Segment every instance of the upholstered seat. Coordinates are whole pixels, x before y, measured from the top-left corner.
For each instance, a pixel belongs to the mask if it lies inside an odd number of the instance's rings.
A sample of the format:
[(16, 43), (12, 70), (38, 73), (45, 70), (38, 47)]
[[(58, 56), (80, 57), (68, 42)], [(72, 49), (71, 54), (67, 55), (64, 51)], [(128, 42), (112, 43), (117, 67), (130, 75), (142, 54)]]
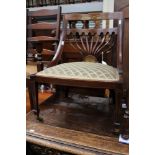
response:
[(37, 73), (36, 75), (38, 76), (47, 77), (51, 77), (65, 79), (83, 80), (94, 81), (118, 81), (119, 79), (119, 75), (117, 69), (111, 66), (102, 64), (101, 63), (83, 62), (72, 62), (70, 63), (65, 63), (52, 67), (46, 69), (42, 71)]

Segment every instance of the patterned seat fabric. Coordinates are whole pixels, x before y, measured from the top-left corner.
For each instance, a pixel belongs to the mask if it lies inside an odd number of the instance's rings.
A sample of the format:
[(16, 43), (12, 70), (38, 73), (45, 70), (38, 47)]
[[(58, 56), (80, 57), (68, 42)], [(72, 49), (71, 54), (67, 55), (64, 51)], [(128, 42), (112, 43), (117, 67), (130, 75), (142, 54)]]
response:
[(36, 75), (38, 76), (55, 78), (64, 79), (84, 80), (93, 81), (109, 81), (107, 82), (114, 81), (118, 81), (119, 79), (119, 75), (117, 69), (111, 66), (102, 64), (101, 63), (83, 62), (72, 62), (70, 63), (65, 63), (52, 67), (46, 69), (42, 71), (37, 73)]

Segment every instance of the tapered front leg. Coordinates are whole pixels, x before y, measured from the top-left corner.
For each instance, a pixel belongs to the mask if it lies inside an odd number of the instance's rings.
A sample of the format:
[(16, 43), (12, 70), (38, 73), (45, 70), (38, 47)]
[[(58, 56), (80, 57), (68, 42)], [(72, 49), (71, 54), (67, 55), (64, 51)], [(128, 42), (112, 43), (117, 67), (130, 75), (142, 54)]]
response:
[(120, 118), (121, 114), (121, 102), (122, 94), (121, 90), (117, 89), (115, 91), (115, 101), (114, 116), (114, 132), (115, 134), (119, 134), (120, 132), (120, 128), (121, 116)]
[(32, 88), (32, 81), (28, 76), (26, 79), (26, 83), (29, 95), (30, 105), (30, 110), (34, 110), (35, 108), (33, 101), (33, 94), (31, 86)]
[(32, 75), (31, 78), (31, 90), (32, 88), (31, 92), (33, 97), (32, 96), (33, 102), (33, 104), (35, 108), (34, 107), (35, 111), (34, 111), (37, 116), (37, 118), (39, 121), (43, 121), (42, 120), (39, 116), (40, 111), (39, 107), (38, 94), (38, 83), (35, 79), (35, 75)]

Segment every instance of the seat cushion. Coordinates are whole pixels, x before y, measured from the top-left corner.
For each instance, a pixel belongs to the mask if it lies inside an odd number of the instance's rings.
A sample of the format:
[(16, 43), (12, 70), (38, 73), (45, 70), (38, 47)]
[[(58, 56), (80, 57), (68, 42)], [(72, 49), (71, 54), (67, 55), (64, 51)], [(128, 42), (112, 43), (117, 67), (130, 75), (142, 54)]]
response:
[(37, 71), (37, 66), (35, 65), (26, 65), (26, 75), (27, 77), (31, 75), (31, 74), (35, 74)]
[(64, 79), (82, 80), (95, 81), (118, 81), (119, 79), (119, 75), (117, 69), (111, 66), (102, 64), (101, 63), (83, 62), (74, 62), (70, 63), (65, 63), (52, 67), (46, 69), (42, 71), (37, 73), (36, 75), (38, 76), (55, 78)]

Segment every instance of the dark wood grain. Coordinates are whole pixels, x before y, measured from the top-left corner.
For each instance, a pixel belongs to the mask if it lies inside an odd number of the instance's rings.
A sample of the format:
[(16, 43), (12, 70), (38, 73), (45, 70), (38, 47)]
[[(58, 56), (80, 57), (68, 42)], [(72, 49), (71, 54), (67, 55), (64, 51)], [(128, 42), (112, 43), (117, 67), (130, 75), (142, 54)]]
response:
[[(64, 28), (66, 32), (66, 35), (69, 36), (68, 42), (71, 42), (71, 46), (75, 49), (78, 48), (78, 49), (83, 56), (87, 56), (85, 54), (90, 55), (88, 54), (95, 55), (95, 57), (100, 57), (100, 61), (101, 61), (101, 57), (102, 51), (105, 55), (112, 50), (115, 51), (116, 55), (117, 55), (116, 60), (117, 65), (116, 63), (117, 69), (118, 67), (121, 73), (122, 71), (122, 44), (122, 32), (123, 18), (123, 14), (120, 12), (117, 12), (113, 13), (103, 13), (105, 14), (99, 13), (77, 14), (68, 14), (63, 17), (64, 19)], [(117, 20), (117, 26), (113, 28), (104, 28), (99, 25), (98, 24), (98, 28), (96, 24), (94, 28), (89, 28), (88, 22), (86, 24), (85, 21), (96, 21), (103, 20), (103, 19), (109, 21), (110, 19)], [(78, 28), (76, 25), (76, 21), (80, 21), (86, 25), (82, 28)], [(67, 24), (71, 25), (69, 29), (67, 28)], [(115, 42), (117, 38), (117, 46), (115, 46)], [(80, 46), (79, 42), (80, 41), (82, 46)], [(115, 66), (114, 61), (112, 65)], [(107, 44), (111, 44), (109, 45), (107, 47)], [(113, 59), (112, 56), (111, 59)], [(74, 22), (74, 27), (73, 25)]]
[(128, 90), (129, 86), (129, 8), (128, 6), (124, 8), (123, 8), (122, 12), (123, 10), (125, 18), (124, 23), (124, 28), (123, 26), (124, 31), (123, 40), (123, 65), (124, 63), (123, 68), (124, 72), (124, 76), (125, 82), (124, 80), (124, 85)]
[(78, 20), (100, 20), (105, 19), (103, 20), (118, 19), (123, 19), (123, 14), (120, 12), (117, 12), (113, 13), (103, 13), (105, 14), (101, 13), (95, 13), (81, 14), (68, 14), (64, 16), (65, 20), (73, 21)]
[(35, 37), (29, 37), (28, 36), (27, 41), (32, 42), (36, 42), (49, 41), (56, 41), (58, 40), (54, 37), (44, 36), (37, 36)]
[(28, 12), (28, 16), (35, 17), (49, 16), (54, 16), (58, 14), (59, 12), (59, 10), (57, 9), (50, 10), (46, 9), (40, 9), (42, 10), (30, 11)]
[[(111, 122), (113, 121), (113, 106), (109, 103), (107, 99), (105, 99), (99, 103), (93, 103), (93, 105), (91, 100), (86, 104), (87, 99), (86, 99), (76, 97), (72, 99), (74, 100), (69, 99), (61, 100), (54, 100), (50, 98), (42, 103), (40, 106), (41, 111), (40, 114), (44, 121), (43, 122), (39, 122), (33, 112), (27, 113), (27, 141), (32, 143), (51, 148), (75, 154), (81, 154), (79, 155), (90, 154), (97, 154), (102, 153), (100, 154), (122, 155), (128, 154), (128, 145), (125, 145), (118, 142), (118, 137), (112, 134), (113, 127)], [(97, 98), (95, 101), (97, 102)]]
[(124, 16), (123, 34), (123, 43), (122, 41), (123, 47), (122, 46), (123, 56), (123, 70), (124, 82), (123, 86), (125, 90), (124, 100), (127, 106), (128, 107), (124, 110), (123, 119), (123, 135), (124, 133), (127, 138), (129, 135), (129, 104), (129, 0), (117, 0), (116, 2), (115, 0), (114, 10), (117, 11), (122, 11)]
[[(39, 64), (41, 64), (41, 61), (51, 61), (55, 53), (59, 43), (60, 35), (60, 21), (61, 11), (61, 7), (58, 7), (58, 9), (50, 10), (46, 9), (42, 9), (35, 11), (28, 11), (27, 9), (27, 61), (28, 64), (31, 60), (34, 61), (39, 61)], [(29, 54), (32, 54), (31, 58), (29, 60)], [(31, 51), (35, 51), (37, 53), (35, 53)], [(47, 51), (49, 52), (45, 52), (45, 50)], [(33, 60), (32, 58), (33, 56)]]
[(120, 80), (118, 81), (112, 82), (111, 80), (111, 82), (95, 81), (80, 80), (66, 79), (56, 78), (52, 77), (48, 77), (38, 76), (33, 75), (31, 76), (32, 80), (33, 78), (37, 81), (43, 83), (51, 83), (59, 85), (68, 86), (80, 87), (87, 88), (109, 88), (113, 89), (117, 88), (118, 89), (122, 89), (123, 87), (122, 88), (123, 81), (121, 76), (120, 75)]
[(28, 25), (28, 29), (41, 29), (39, 30), (44, 29), (42, 30), (51, 29), (55, 29), (57, 27), (57, 23), (51, 23), (43, 22), (41, 23), (40, 23)]

